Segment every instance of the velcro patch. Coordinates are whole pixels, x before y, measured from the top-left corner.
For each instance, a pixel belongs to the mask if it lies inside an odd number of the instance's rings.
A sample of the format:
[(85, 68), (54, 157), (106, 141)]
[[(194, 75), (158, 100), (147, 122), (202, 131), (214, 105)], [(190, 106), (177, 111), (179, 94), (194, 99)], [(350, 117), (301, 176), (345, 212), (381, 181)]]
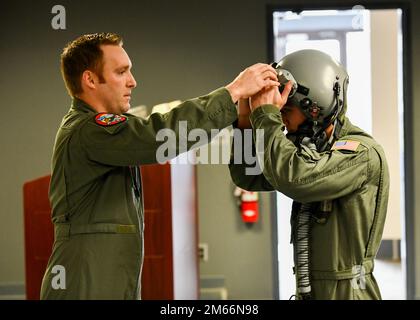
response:
[(356, 151), (358, 147), (360, 144), (360, 142), (351, 140), (338, 140), (340, 141), (336, 141), (332, 147), (331, 150), (345, 150)]
[(96, 115), (95, 120), (96, 123), (102, 126), (111, 126), (116, 124), (121, 123), (127, 120), (127, 117), (121, 115), (106, 113), (100, 113)]

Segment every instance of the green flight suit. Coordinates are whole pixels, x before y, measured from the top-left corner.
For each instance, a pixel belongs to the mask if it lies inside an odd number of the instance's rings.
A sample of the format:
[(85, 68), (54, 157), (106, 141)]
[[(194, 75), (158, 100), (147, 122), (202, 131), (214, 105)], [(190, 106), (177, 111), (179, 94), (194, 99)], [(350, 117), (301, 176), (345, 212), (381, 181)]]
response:
[(317, 212), (313, 212), (310, 242), (310, 269), (312, 293), (312, 299), (381, 299), (381, 295), (373, 274), (373, 262), (380, 244), (386, 215), (389, 187), (389, 173), (383, 150), (371, 136), (354, 126), (346, 117), (338, 141), (345, 140), (360, 142), (356, 150), (330, 150), (320, 153), (303, 146), (300, 151), (282, 132), (284, 127), (279, 109), (272, 105), (265, 105), (252, 112), (250, 116), (254, 137), (256, 128), (265, 130), (263, 142), (254, 138), (255, 146), (259, 151), (258, 144), (263, 143), (263, 158), (258, 156), (262, 169), (262, 175), (245, 175), (246, 165), (230, 163), (229, 167), (233, 181), (241, 188), (252, 191), (269, 191), (276, 190), (295, 200), (291, 219), (292, 227), (292, 238), (296, 226), (294, 222), (300, 203), (316, 203), (327, 200), (332, 200), (332, 211), (325, 217), (317, 219)]
[[(210, 138), (210, 129), (221, 129), (230, 125), (237, 119), (237, 110), (228, 91), (223, 87), (207, 95), (184, 102), (167, 114), (154, 113), (146, 121), (130, 114), (124, 114), (125, 119), (112, 125), (102, 125), (95, 120), (97, 113), (81, 100), (75, 99), (68, 113), (64, 117), (56, 137), (52, 162), (52, 175), (49, 194), (52, 207), (52, 219), (55, 229), (55, 239), (51, 256), (42, 282), (41, 299), (140, 299), (140, 279), (143, 260), (143, 245), (144, 223), (140, 176), (138, 165), (157, 163), (156, 150), (166, 141), (157, 141), (156, 136), (160, 129), (173, 129), (178, 139), (180, 132), (180, 121), (187, 121), (189, 131), (196, 128), (204, 129)], [(61, 276), (60, 268), (65, 271), (64, 285)], [(188, 143), (188, 149), (193, 145), (194, 141)], [(176, 153), (186, 150), (177, 149)]]

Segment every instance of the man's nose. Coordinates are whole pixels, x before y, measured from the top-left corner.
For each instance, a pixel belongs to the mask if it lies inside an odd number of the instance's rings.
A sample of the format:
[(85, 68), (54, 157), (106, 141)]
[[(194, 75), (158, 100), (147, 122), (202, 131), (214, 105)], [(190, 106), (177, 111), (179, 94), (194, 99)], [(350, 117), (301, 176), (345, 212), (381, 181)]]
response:
[(136, 81), (134, 77), (131, 72), (129, 74), (129, 78), (127, 84), (128, 87), (131, 88), (135, 88), (137, 85)]

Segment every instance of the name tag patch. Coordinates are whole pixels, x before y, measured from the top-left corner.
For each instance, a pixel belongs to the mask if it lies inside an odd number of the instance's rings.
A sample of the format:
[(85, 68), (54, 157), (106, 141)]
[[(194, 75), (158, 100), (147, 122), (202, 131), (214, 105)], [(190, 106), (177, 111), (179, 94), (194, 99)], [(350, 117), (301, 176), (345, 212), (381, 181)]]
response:
[(336, 141), (332, 147), (331, 150), (345, 150), (356, 151), (358, 147), (360, 144), (360, 142), (351, 140), (338, 140), (340, 141)]
[(121, 115), (106, 113), (100, 113), (96, 115), (95, 120), (96, 123), (102, 126), (111, 126), (116, 124), (121, 123), (127, 120), (127, 117)]

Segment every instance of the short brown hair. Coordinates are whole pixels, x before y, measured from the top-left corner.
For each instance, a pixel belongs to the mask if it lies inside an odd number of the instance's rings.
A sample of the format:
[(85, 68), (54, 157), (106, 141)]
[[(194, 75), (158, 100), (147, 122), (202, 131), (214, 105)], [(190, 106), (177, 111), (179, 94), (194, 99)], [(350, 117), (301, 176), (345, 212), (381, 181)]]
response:
[(97, 74), (101, 82), (106, 82), (102, 76), (103, 62), (102, 60), (103, 52), (100, 47), (102, 45), (118, 45), (122, 46), (123, 42), (121, 37), (114, 33), (96, 33), (94, 34), (87, 34), (79, 37), (65, 46), (61, 55), (61, 70), (65, 84), (69, 93), (72, 97), (82, 92), (81, 81), (81, 76), (85, 70), (91, 70)]

